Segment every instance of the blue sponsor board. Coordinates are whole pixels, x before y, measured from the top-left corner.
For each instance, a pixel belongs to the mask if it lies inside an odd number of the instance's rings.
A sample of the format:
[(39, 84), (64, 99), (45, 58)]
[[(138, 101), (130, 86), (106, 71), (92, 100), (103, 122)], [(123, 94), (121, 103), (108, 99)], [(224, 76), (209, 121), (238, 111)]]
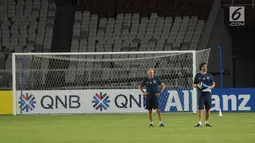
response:
[(240, 111), (244, 111), (248, 112), (255, 111), (255, 88), (229, 88), (217, 89), (217, 88), (212, 90), (212, 109), (219, 108), (215, 106), (221, 106), (219, 107), (223, 110), (221, 111), (233, 111), (231, 112)]
[(161, 111), (164, 112), (188, 112), (193, 111), (192, 108), (192, 89), (186, 88), (188, 89), (180, 88), (176, 89), (167, 88), (169, 89), (165, 89), (159, 98), (160, 106)]
[[(212, 90), (212, 107), (211, 111), (219, 111), (220, 108), (223, 112), (225, 111), (228, 112), (248, 112), (255, 111), (255, 88), (230, 88), (218, 89), (216, 88)], [(195, 99), (193, 99), (192, 93), (192, 89), (185, 89), (181, 88), (179, 89), (168, 89), (164, 90), (164, 91), (159, 98), (160, 106), (161, 111), (166, 112), (189, 112), (193, 111), (194, 106), (191, 105), (196, 104)]]

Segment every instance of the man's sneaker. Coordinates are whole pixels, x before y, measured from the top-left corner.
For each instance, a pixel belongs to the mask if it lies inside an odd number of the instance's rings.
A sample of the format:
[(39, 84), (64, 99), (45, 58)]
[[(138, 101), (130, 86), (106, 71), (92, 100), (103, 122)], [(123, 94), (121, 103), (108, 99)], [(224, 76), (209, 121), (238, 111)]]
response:
[(149, 127), (154, 127), (154, 124), (150, 124)]
[(195, 126), (193, 127), (202, 127), (202, 125), (198, 124)]
[(206, 125), (205, 123), (205, 127), (213, 127), (211, 125), (207, 123)]
[(164, 127), (164, 125), (165, 124), (161, 123), (160, 122), (159, 127)]

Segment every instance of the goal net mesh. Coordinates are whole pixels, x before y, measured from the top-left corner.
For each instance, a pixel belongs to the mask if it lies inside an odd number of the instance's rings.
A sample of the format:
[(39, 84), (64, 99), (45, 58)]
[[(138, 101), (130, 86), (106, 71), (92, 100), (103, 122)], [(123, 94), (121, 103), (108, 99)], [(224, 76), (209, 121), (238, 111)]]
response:
[(199, 71), (198, 67), (201, 62), (208, 62), (210, 49), (199, 51), (196, 52), (196, 63), (193, 63), (193, 53), (180, 53), (140, 54), (112, 54), (78, 55), (80, 54), (67, 56), (65, 55), (22, 55), (16, 56), (16, 79), (21, 82), (16, 82), (16, 90), (47, 90), (78, 89), (137, 89), (141, 82), (142, 78), (146, 76), (146, 69), (151, 68), (155, 69), (155, 73), (168, 87), (179, 88), (186, 88), (191, 87), (194, 73), (193, 72), (193, 64), (196, 64), (196, 71)]
[(16, 72), (16, 90), (71, 90), (106, 89), (137, 89), (146, 73), (148, 68), (152, 68), (155, 70), (155, 74), (163, 81), (168, 88), (191, 88), (194, 74), (193, 68), (193, 64), (196, 64), (196, 73), (201, 62), (208, 62), (210, 49), (206, 49), (201, 51), (196, 51), (196, 62), (193, 63), (193, 52), (168, 53), (164, 52), (160, 53), (149, 54), (145, 52), (138, 54), (114, 54), (116, 53), (108, 54), (99, 54), (95, 53), (85, 54), (59, 55), (49, 54), (35, 55), (31, 54), (27, 55), (16, 55), (15, 59), (16, 65), (15, 64)]

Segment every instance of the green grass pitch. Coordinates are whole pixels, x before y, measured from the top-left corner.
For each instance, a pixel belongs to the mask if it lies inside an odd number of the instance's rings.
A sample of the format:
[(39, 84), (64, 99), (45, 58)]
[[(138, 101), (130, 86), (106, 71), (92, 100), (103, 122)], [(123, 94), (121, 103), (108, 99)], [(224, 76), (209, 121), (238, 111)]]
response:
[(212, 114), (211, 120), (212, 128), (194, 128), (193, 126), (197, 123), (195, 114), (185, 113), (172, 113), (168, 114), (163, 114), (163, 120), (165, 124), (165, 128), (159, 128), (155, 113), (154, 117), (156, 125), (154, 128), (149, 128), (148, 125), (147, 114), (100, 114), (78, 115), (34, 116), (0, 116), (0, 142), (3, 143), (255, 143), (255, 113), (223, 113), (223, 117), (219, 117), (216, 113)]

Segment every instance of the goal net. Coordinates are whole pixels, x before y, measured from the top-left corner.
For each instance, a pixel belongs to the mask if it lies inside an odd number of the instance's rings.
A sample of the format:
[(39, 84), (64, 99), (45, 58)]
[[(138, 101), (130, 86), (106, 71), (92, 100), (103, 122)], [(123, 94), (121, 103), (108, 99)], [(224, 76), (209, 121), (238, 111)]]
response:
[(192, 83), (194, 76), (198, 70), (198, 65), (202, 62), (207, 62), (209, 58), (210, 49), (206, 49), (201, 51), (170, 51), (124, 52), (100, 52), (78, 53), (13, 53), (12, 59), (13, 67), (14, 114), (42, 114), (73, 113), (98, 113), (105, 112), (109, 113), (144, 112), (144, 103), (145, 97), (142, 96), (138, 88), (148, 68), (153, 68), (156, 74), (165, 84), (168, 88), (159, 96), (160, 107), (163, 112), (191, 112), (195, 110), (196, 106), (196, 99), (192, 92)]

